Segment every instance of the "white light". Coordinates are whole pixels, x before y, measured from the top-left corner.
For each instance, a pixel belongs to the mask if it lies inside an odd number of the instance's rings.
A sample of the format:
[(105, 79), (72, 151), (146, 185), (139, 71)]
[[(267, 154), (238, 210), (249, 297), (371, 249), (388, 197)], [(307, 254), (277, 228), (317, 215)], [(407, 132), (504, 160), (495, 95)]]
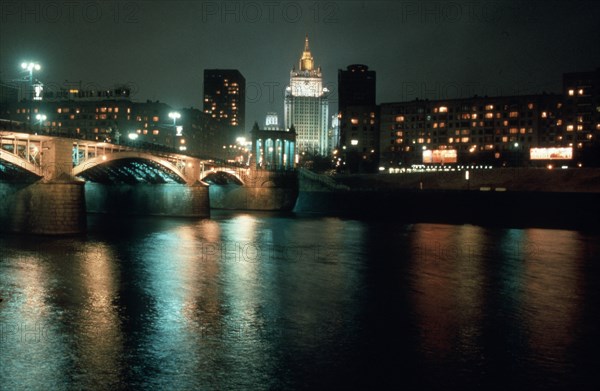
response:
[(27, 63), (23, 62), (21, 65), (22, 69), (26, 69), (27, 67)]
[(514, 146), (515, 148), (519, 146), (520, 145), (516, 142), (515, 141)]
[(468, 170), (466, 170), (465, 173), (465, 179), (468, 180), (469, 180), (470, 174)]
[(37, 120), (44, 121), (47, 119), (47, 116), (43, 114), (37, 114), (36, 117)]
[(385, 169), (385, 167), (381, 166), (380, 168), (379, 166), (379, 171), (384, 171)]
[(181, 118), (181, 114), (178, 112), (171, 112), (167, 115), (172, 119), (177, 119)]
[(136, 133), (129, 133), (128, 136), (128, 138), (132, 140), (135, 140), (140, 136)]
[(38, 64), (35, 64), (35, 70), (38, 70), (38, 72), (41, 68), (42, 67)]
[(358, 140), (354, 139), (351, 140), (351, 145), (355, 146), (358, 145)]

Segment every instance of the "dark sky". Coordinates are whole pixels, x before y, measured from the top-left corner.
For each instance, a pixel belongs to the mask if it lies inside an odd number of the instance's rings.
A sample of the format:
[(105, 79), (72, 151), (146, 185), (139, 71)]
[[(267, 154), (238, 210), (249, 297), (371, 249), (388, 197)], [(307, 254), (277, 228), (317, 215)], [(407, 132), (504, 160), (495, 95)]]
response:
[(600, 1), (368, 1), (162, 1), (38, 1), (0, 0), (0, 77), (7, 81), (20, 77), (19, 64), (24, 60), (38, 60), (44, 67), (37, 77), (49, 86), (63, 85), (65, 81), (82, 81), (84, 86), (112, 87), (118, 84), (130, 84), (135, 91), (134, 100), (161, 100), (175, 107), (202, 107), (202, 77), (204, 68), (238, 68), (247, 79), (247, 125), (256, 120), (262, 123), (267, 110), (283, 113), (283, 92), (289, 80), (289, 72), (301, 55), (305, 34), (309, 34), (314, 59), (322, 67), (325, 82), (332, 92), (330, 112), (337, 109), (337, 70), (353, 63), (364, 63), (377, 72), (377, 103), (425, 98), (453, 98), (461, 96), (559, 92), (562, 72), (592, 70), (600, 66)]

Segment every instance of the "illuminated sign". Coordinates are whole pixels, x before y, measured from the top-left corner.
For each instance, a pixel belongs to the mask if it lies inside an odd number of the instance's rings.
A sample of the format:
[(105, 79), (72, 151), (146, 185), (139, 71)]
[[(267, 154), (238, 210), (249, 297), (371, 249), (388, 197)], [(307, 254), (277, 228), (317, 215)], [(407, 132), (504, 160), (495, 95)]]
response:
[(530, 160), (569, 160), (573, 158), (573, 147), (562, 147), (560, 148), (530, 148)]
[(176, 126), (176, 136), (182, 136), (183, 126)]
[(457, 163), (457, 151), (452, 149), (448, 150), (427, 150), (423, 151), (423, 163)]

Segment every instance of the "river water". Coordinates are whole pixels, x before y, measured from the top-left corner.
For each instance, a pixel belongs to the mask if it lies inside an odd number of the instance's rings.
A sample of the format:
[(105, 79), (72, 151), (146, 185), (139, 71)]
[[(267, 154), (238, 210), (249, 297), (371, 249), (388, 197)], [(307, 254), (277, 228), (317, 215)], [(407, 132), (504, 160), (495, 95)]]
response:
[(468, 225), (422, 224), (286, 214), (215, 212), (210, 219), (132, 218), (123, 219), (89, 216), (89, 233), (83, 237), (55, 238), (0, 234), (0, 389), (266, 389), (364, 388), (462, 389), (469, 387), (501, 389), (599, 389), (600, 232), (531, 228), (514, 229)]

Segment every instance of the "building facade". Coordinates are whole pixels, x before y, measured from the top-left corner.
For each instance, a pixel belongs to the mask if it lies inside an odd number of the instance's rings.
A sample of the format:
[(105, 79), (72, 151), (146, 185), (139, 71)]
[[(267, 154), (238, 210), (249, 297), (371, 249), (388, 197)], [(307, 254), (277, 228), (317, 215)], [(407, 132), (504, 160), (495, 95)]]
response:
[[(1, 108), (0, 118), (15, 122), (15, 126), (20, 123), (23, 130), (58, 136), (107, 142), (121, 144), (133, 144), (141, 148), (168, 148), (195, 155), (213, 156), (220, 152), (219, 147), (210, 143), (216, 132), (216, 125), (210, 116), (197, 109), (176, 110), (166, 103), (155, 101), (135, 102), (130, 99), (130, 92), (126, 87), (99, 91), (70, 88), (46, 93), (42, 100), (33, 102), (26, 100), (4, 104)], [(181, 115), (176, 119), (168, 114), (177, 112)]]
[[(381, 163), (390, 166), (430, 163), (450, 164), (455, 163), (469, 164), (476, 163), (504, 166), (522, 165), (532, 147), (555, 145), (561, 141), (560, 122), (562, 104), (560, 95), (545, 95), (482, 97), (431, 101), (425, 100), (397, 103), (385, 103), (381, 105), (380, 147), (381, 151)], [(435, 154), (438, 159), (429, 158)]]
[(306, 36), (304, 50), (300, 59), (298, 70), (293, 67), (290, 73), (290, 84), (286, 89), (284, 104), (284, 123), (287, 130), (294, 127), (296, 132), (296, 141), (298, 152), (314, 154), (327, 155), (330, 149), (328, 141), (328, 121), (329, 113), (328, 90), (323, 85), (321, 68), (314, 65), (314, 60), (310, 51), (308, 36)]
[(344, 157), (347, 169), (352, 172), (375, 172), (378, 168), (380, 143), (379, 138), (379, 110), (376, 104), (376, 72), (368, 70), (368, 66), (360, 64), (347, 66), (347, 70), (338, 70), (338, 91), (339, 107), (338, 111), (339, 125), (339, 140), (337, 148)]
[(479, 97), (443, 100), (416, 100), (408, 102), (384, 103), (380, 105), (380, 151), (381, 165), (385, 167), (419, 164), (481, 164), (497, 166), (533, 166), (557, 164), (571, 166), (600, 166), (600, 68), (594, 71), (567, 73), (563, 75), (563, 91), (559, 94), (540, 94), (517, 96)]
[(223, 145), (228, 145), (234, 142), (237, 137), (242, 137), (246, 136), (245, 120), (245, 100), (246, 82), (244, 77), (238, 70), (232, 69), (204, 69), (204, 94), (203, 105), (204, 113), (208, 114), (219, 126), (220, 130), (218, 136), (219, 142)]

